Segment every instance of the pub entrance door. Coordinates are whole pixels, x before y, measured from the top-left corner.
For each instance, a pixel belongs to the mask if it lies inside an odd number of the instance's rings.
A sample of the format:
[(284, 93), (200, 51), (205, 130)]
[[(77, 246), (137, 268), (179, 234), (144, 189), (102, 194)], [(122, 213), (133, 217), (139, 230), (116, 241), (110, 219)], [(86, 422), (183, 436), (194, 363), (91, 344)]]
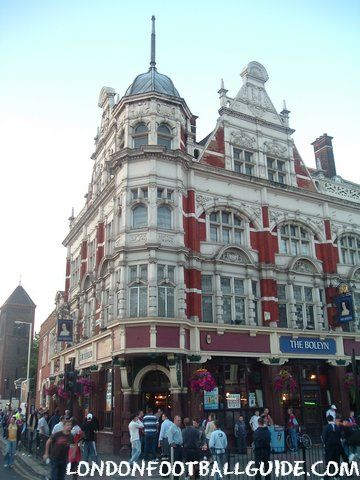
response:
[(321, 404), (321, 395), (320, 388), (316, 386), (302, 386), (301, 390), (302, 424), (305, 428), (308, 435), (309, 435), (313, 442), (318, 443), (322, 432), (323, 424), (323, 420)]
[(171, 406), (170, 383), (168, 377), (162, 372), (158, 370), (154, 370), (145, 375), (141, 384), (141, 404), (140, 408), (145, 410), (147, 407), (151, 407), (155, 414), (159, 408), (170, 412)]

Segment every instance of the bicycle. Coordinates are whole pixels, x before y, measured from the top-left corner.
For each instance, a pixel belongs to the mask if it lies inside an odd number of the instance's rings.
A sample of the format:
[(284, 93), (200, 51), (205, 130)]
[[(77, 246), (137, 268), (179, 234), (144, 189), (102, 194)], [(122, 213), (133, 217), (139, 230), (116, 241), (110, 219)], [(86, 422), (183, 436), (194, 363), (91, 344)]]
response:
[[(301, 444), (303, 445), (305, 449), (310, 449), (312, 446), (312, 441), (310, 437), (306, 433), (302, 433), (300, 426), (299, 429), (296, 434), (297, 436), (297, 442), (298, 448)], [(295, 449), (292, 444), (291, 437), (289, 434), (286, 439), (286, 445), (289, 451), (295, 451)]]

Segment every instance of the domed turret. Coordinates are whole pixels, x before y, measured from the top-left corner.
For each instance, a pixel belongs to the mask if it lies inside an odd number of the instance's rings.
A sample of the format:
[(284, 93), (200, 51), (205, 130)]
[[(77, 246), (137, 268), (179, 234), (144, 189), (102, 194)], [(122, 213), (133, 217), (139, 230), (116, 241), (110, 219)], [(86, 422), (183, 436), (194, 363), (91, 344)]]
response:
[(151, 51), (151, 59), (149, 71), (138, 75), (126, 91), (125, 96), (129, 96), (146, 93), (155, 92), (166, 95), (181, 98), (171, 79), (167, 76), (159, 73), (156, 68), (155, 53), (155, 18), (153, 15), (152, 18)]

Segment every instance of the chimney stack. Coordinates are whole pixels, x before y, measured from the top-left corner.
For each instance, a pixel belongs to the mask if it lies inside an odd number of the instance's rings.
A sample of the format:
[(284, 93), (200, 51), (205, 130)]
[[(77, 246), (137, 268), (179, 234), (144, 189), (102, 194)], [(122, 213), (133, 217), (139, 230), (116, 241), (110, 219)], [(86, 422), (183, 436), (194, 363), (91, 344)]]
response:
[(325, 133), (316, 139), (311, 145), (313, 145), (317, 169), (321, 168), (324, 172), (324, 175), (329, 178), (336, 176), (336, 168), (334, 159), (332, 141), (333, 137), (329, 136)]

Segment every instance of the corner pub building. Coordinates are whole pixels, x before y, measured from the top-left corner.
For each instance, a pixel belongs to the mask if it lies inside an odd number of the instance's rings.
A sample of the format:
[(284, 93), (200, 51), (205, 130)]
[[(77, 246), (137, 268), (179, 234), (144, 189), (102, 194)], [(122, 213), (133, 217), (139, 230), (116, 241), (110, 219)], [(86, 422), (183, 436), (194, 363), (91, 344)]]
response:
[[(351, 397), (344, 386), (346, 372), (350, 372), (351, 353), (360, 354), (359, 316), (360, 306), (360, 186), (337, 177), (331, 137), (325, 134), (313, 141), (317, 169), (307, 167), (294, 143), (286, 105), (278, 114), (265, 88), (269, 76), (263, 65), (252, 60), (241, 72), (242, 84), (236, 96), (229, 96), (222, 82), (219, 92), (220, 106), (214, 130), (199, 142), (196, 137), (196, 118), (170, 78), (158, 72), (155, 59), (155, 26), (153, 18), (150, 70), (137, 76), (120, 99), (113, 88), (103, 87), (100, 93), (101, 124), (96, 135), (92, 174), (83, 210), (70, 218), (70, 230), (63, 243), (67, 249), (65, 292), (58, 292), (55, 315), (61, 318), (67, 313), (74, 322), (74, 343), (56, 343), (54, 322), (41, 333), (39, 380), (37, 390), (37, 403), (55, 405), (44, 389), (52, 382), (59, 382), (71, 360), (81, 374), (89, 374), (96, 384), (96, 393), (70, 405), (75, 415), (81, 417), (88, 408), (98, 417), (102, 428), (98, 436), (99, 448), (108, 452), (129, 444), (127, 427), (130, 413), (148, 405), (170, 409), (172, 415), (206, 416), (208, 405), (228, 430), (232, 433), (234, 419), (240, 411), (248, 420), (256, 408), (268, 407), (275, 422), (284, 426), (286, 409), (291, 406), (313, 440), (318, 439), (328, 406), (333, 402), (344, 416), (350, 411)], [(198, 368), (207, 368), (215, 378), (219, 394), (204, 395), (190, 390), (189, 379)], [(342, 323), (334, 305), (340, 287), (352, 295), (352, 322)], [(274, 377), (284, 370), (297, 381), (296, 391), (277, 392), (274, 387)], [(57, 404), (64, 409), (66, 403), (61, 399)]]

